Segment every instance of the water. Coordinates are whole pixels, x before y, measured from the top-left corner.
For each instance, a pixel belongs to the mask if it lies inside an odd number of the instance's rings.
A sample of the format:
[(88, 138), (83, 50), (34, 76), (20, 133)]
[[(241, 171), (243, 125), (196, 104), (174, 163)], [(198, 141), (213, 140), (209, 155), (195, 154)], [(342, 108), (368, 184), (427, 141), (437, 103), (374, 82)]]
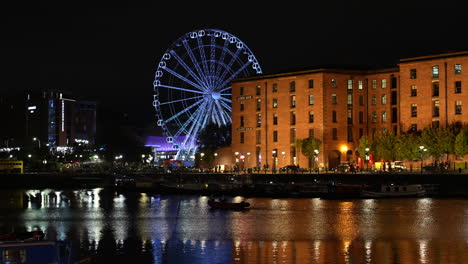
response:
[[(246, 212), (228, 211), (214, 211), (209, 209), (206, 196), (184, 195), (163, 196), (155, 194), (136, 193), (118, 194), (102, 189), (64, 191), (60, 190), (48, 190), (2, 191), (0, 216), (0, 231), (7, 232), (41, 228), (51, 238), (72, 240), (76, 250), (82, 253), (96, 252), (98, 263), (445, 263), (468, 263), (468, 199), (374, 199), (339, 200), (247, 198), (252, 208)], [(32, 195), (43, 194), (37, 200), (22, 199), (22, 193)], [(242, 197), (227, 197), (231, 200), (241, 201)]]

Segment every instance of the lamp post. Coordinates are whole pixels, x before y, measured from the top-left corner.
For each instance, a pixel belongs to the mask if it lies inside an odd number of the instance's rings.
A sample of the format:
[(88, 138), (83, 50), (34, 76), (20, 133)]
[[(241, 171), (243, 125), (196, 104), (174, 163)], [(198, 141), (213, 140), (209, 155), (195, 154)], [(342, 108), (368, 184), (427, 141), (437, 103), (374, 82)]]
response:
[(238, 158), (239, 152), (235, 152), (234, 155), (235, 153), (235, 171), (239, 170), (238, 169), (238, 165), (239, 159)]
[(317, 173), (319, 172), (318, 159), (319, 150), (315, 149), (314, 150), (314, 158), (316, 165)]
[(419, 146), (419, 150), (421, 158), (421, 174), (423, 171), (423, 157), (424, 153), (428, 150), (423, 146), (421, 146), (423, 145)]
[(365, 148), (365, 157), (366, 171), (368, 171), (369, 155), (369, 150), (370, 150), (369, 148)]
[(276, 150), (274, 150), (272, 151), (273, 165), (273, 173), (275, 173), (276, 169)]
[(33, 141), (38, 141), (38, 146), (40, 150), (41, 147), (41, 143), (40, 138), (39, 140), (36, 136), (35, 138), (34, 136)]
[(286, 152), (284, 151), (281, 152), (282, 156), (282, 162), (283, 166), (286, 166), (288, 164), (285, 164), (285, 156)]

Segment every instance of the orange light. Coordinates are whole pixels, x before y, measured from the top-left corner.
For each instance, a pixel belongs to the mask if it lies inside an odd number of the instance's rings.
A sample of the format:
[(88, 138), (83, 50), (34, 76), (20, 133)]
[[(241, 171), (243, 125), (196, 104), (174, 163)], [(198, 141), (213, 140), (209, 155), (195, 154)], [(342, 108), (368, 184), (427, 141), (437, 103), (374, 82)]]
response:
[(348, 151), (348, 147), (346, 145), (342, 145), (341, 147), (341, 151), (343, 152), (347, 152)]

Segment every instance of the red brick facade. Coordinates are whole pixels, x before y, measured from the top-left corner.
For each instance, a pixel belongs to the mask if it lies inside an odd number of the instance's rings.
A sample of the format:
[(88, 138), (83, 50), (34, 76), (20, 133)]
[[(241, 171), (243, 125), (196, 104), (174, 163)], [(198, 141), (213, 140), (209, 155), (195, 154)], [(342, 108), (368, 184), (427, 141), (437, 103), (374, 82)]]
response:
[[(438, 119), (440, 126), (455, 122), (468, 123), (468, 116), (465, 109), (468, 105), (467, 73), (468, 69), (468, 52), (456, 53), (402, 60), (399, 67), (379, 70), (352, 70), (320, 69), (239, 79), (232, 82), (232, 158), (241, 167), (247, 168), (268, 166), (278, 168), (290, 164), (298, 164), (302, 167), (310, 167), (309, 160), (295, 149), (294, 139), (305, 139), (311, 134), (323, 142), (319, 150), (318, 163), (321, 167), (334, 167), (340, 162), (355, 159), (355, 152), (361, 136), (366, 135), (372, 140), (375, 133), (386, 129), (397, 133), (408, 130), (412, 124), (417, 124), (417, 128), (421, 129)], [(439, 80), (439, 97), (432, 97), (432, 82)], [(435, 100), (439, 100), (439, 117), (435, 119), (432, 115), (432, 109)], [(432, 68), (435, 64), (439, 66), (439, 78), (432, 78)], [(411, 104), (418, 104), (417, 117), (411, 117)], [(411, 96), (411, 85), (417, 85), (417, 96)], [(410, 79), (410, 69), (416, 69), (417, 79)], [(455, 81), (461, 82), (461, 88), (456, 90)], [(461, 104), (458, 109), (459, 114), (455, 114), (455, 104)], [(455, 67), (462, 69), (460, 74), (455, 74)]]

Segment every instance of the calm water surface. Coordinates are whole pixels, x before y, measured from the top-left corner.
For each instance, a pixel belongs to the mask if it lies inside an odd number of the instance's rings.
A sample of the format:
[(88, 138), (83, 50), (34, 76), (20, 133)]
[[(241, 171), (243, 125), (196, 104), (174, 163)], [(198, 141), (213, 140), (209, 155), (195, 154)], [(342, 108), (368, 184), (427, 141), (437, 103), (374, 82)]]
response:
[[(244, 212), (210, 210), (207, 204), (208, 197), (183, 195), (170, 196), (142, 193), (132, 193), (120, 194), (101, 189), (84, 190), (45, 190), (1, 191), (0, 231), (7, 232), (42, 228), (49, 238), (70, 239), (79, 252), (97, 252), (99, 263), (407, 263), (468, 263), (468, 199), (402, 199), (322, 200), (317, 198), (295, 199), (245, 198), (251, 205), (251, 209)], [(241, 201), (242, 197), (227, 197), (231, 200)], [(39, 198), (29, 200), (23, 194)]]

